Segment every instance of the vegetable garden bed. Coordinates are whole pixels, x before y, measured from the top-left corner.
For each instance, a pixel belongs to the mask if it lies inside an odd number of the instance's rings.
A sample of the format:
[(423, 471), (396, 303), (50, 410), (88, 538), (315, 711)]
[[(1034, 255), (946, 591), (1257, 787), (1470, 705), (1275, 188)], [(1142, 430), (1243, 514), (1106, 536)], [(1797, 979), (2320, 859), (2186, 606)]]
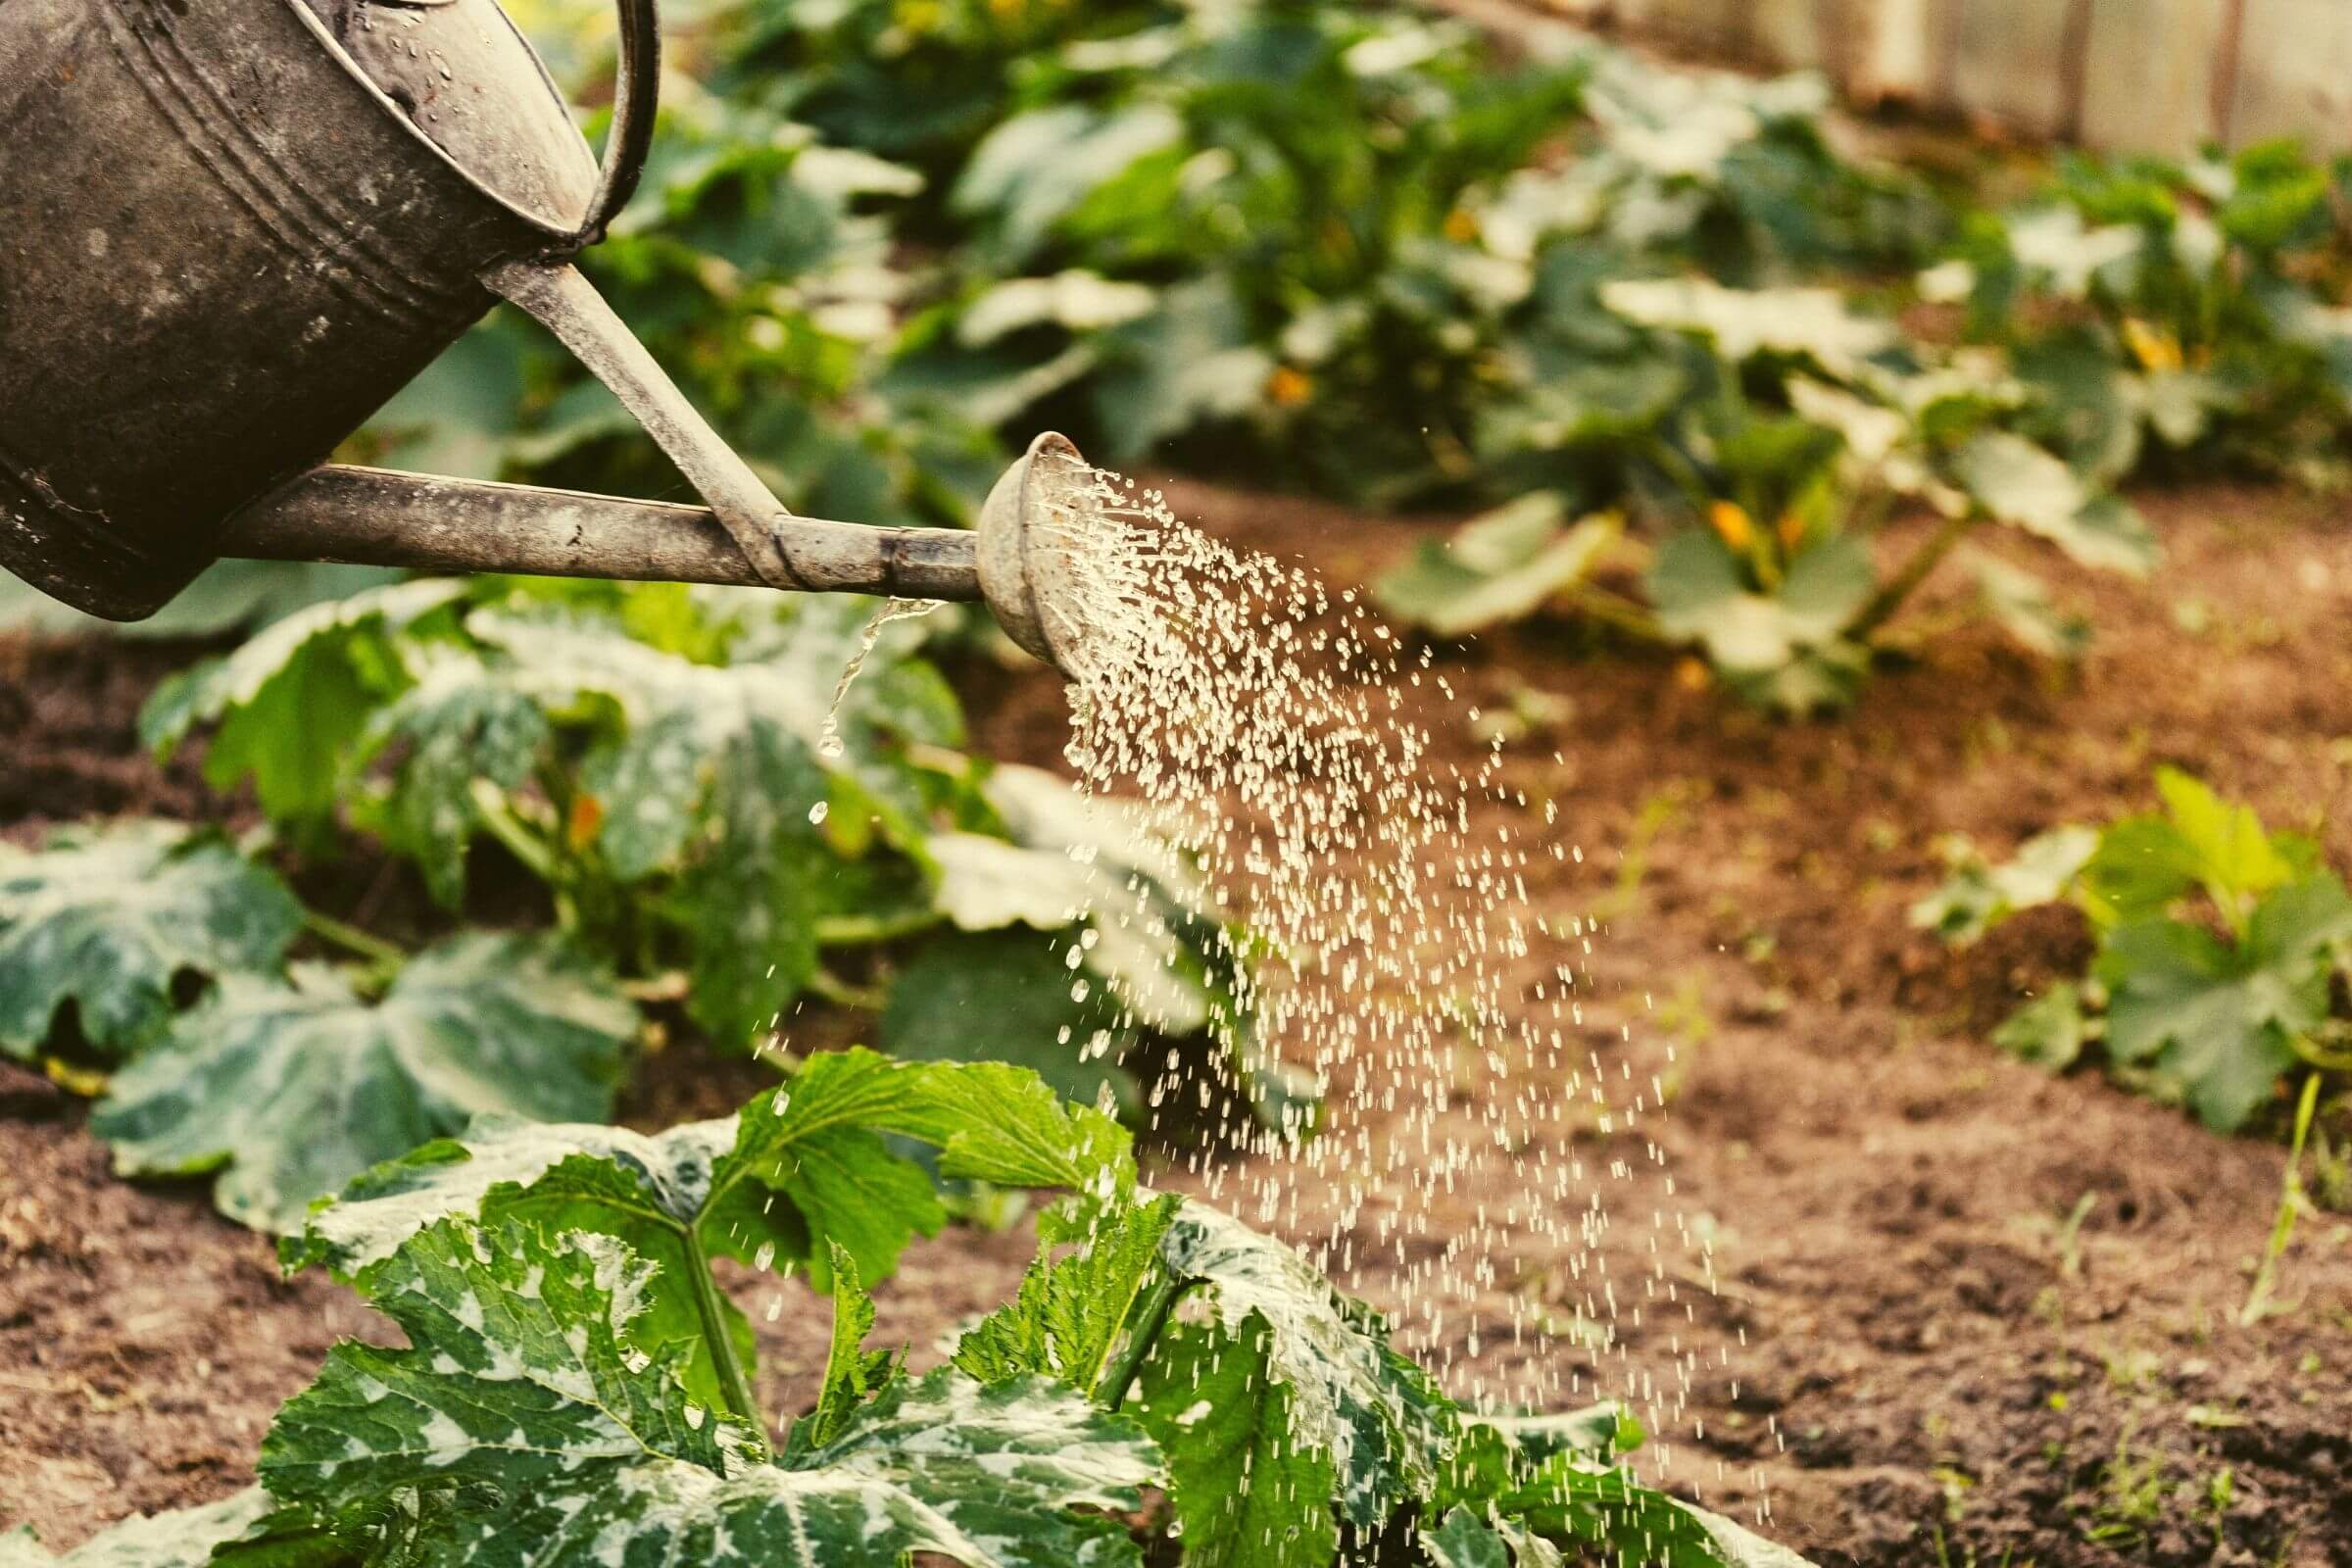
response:
[[(1546, 914), (1598, 916), (1589, 1041), (1608, 1064), (1668, 1082), (1669, 1200), (1637, 1137), (1573, 1128), (1558, 1152), (1631, 1167), (1604, 1249), (1626, 1282), (1647, 1276), (1648, 1205), (1675, 1205), (1712, 1245), (1720, 1294), (1697, 1290), (1695, 1250), (1668, 1270), (1686, 1289), (1597, 1348), (1561, 1254), (1519, 1256), (1432, 1351), (1460, 1389), (1532, 1357), (1670, 1379), (1676, 1349), (1696, 1350), (1703, 1373), (1652, 1447), (1667, 1480), (1740, 1519), (1769, 1495), (1771, 1533), (1823, 1564), (2352, 1563), (2352, 1235), (2338, 1218), (2306, 1222), (2280, 1264), (2277, 1311), (2238, 1321), (2279, 1192), (2283, 1148), (2212, 1136), (2187, 1117), (2081, 1074), (2051, 1079), (1986, 1044), (2022, 996), (2082, 970), (2087, 940), (2059, 910), (2023, 917), (1956, 955), (1904, 917), (1943, 878), (1935, 840), (1961, 831), (1997, 857), (2049, 826), (2149, 809), (2156, 764), (2191, 767), (2278, 826), (2318, 830), (2329, 860), (2352, 860), (2352, 542), (2330, 503), (2282, 493), (2209, 488), (2140, 498), (2174, 562), (2152, 586), (2056, 567), (2104, 628), (2073, 687), (1979, 629), (1936, 641), (1922, 663), (1889, 672), (1845, 724), (1782, 726), (1740, 713), (1670, 659), (1588, 661), (1560, 622), (1528, 621), (1442, 660), (1489, 724), (1527, 725), (1520, 781), (1552, 794), (1586, 858), (1530, 894)], [(75, 1101), (11, 1064), (0, 1099), (0, 1524), (32, 1523), (57, 1547), (129, 1513), (224, 1496), (245, 1483), (259, 1435), (341, 1333), (397, 1343), (350, 1295), (314, 1274), (280, 1281), (267, 1242), (217, 1218), (201, 1186), (132, 1188), (114, 1179)], [(185, 658), (90, 643), (6, 650), (9, 838), (95, 810), (221, 811), (185, 764), (145, 761), (129, 729), (139, 689)], [(878, 1294), (878, 1342), (925, 1348), (1008, 1294), (1032, 1249), (1028, 1235), (958, 1227), (915, 1248)], [(1222, 534), (1360, 583), (1407, 553), (1414, 533), (1330, 508), (1174, 486), (1175, 508)], [(806, 1288), (720, 1266), (760, 1338), (764, 1407), (797, 1414), (814, 1399), (830, 1316)], [(982, 754), (1050, 765), (1064, 733), (1055, 684), (955, 664)], [(642, 1068), (623, 1119), (647, 1131), (730, 1110), (770, 1078), (760, 1064), (679, 1052)], [(795, 1052), (849, 1044), (858, 1021), (813, 1003), (789, 1027)], [(1231, 1167), (1189, 1176), (1181, 1165), (1155, 1179), (1180, 1191), (1240, 1190)], [(1487, 744), (1453, 716), (1439, 747), (1466, 760)], [(1381, 1298), (1385, 1272), (1361, 1265), (1346, 1286)], [(1530, 1334), (1507, 1332), (1511, 1304), (1542, 1306)], [(476, 879), (514, 875), (484, 851)]]

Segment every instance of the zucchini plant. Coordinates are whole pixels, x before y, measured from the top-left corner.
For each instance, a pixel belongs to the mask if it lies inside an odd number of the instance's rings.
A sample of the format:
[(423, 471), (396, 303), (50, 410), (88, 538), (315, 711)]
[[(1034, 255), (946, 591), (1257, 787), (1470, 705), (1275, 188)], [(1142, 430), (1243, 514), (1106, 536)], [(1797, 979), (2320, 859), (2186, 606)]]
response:
[(2296, 1071), (2338, 1076), (2352, 1069), (2352, 1021), (2344, 1018), (2339, 987), (2352, 972), (2352, 895), (2307, 837), (2266, 830), (2250, 808), (2224, 799), (2198, 780), (2169, 767), (2156, 774), (2163, 812), (2127, 817), (2100, 828), (2061, 827), (2031, 840), (2008, 863), (1992, 864), (1965, 842), (1946, 846), (1953, 873), (1938, 890), (1913, 906), (1913, 922), (1963, 945), (2024, 908), (2062, 902), (2081, 909), (2097, 937), (2097, 951), (2085, 977), (2057, 984), (2022, 1007), (1996, 1034), (1998, 1044), (2055, 1072), (2072, 1066), (2095, 1044), (2123, 1079), (2184, 1103), (2216, 1131), (2234, 1131), (2280, 1102), (2281, 1080)]
[[(1033, 1073), (995, 1064), (905, 1063), (855, 1051), (818, 1056), (734, 1116), (647, 1137), (606, 1127), (491, 1120), (368, 1171), (281, 1244), (288, 1267), (324, 1266), (402, 1329), (405, 1346), (337, 1345), (314, 1384), (283, 1406), (261, 1445), (257, 1488), (207, 1507), (129, 1522), (66, 1555), (66, 1563), (475, 1565), (671, 1561), (889, 1568), (927, 1553), (977, 1568), (1185, 1563), (1324, 1568), (1346, 1559), (1540, 1566), (1592, 1558), (1689, 1568), (1799, 1568), (1799, 1559), (1722, 1518), (1642, 1486), (1621, 1462), (1640, 1430), (1613, 1407), (1559, 1416), (1488, 1417), (1460, 1406), (1390, 1344), (1378, 1314), (1337, 1293), (1298, 1252), (1200, 1202), (1141, 1186), (1124, 1129), (1100, 1111), (1059, 1102)], [(1041, 1250), (1013, 1298), (963, 1330), (941, 1366), (916, 1374), (904, 1351), (871, 1348), (871, 1287), (941, 1214), (928, 1175), (887, 1139), (929, 1145), (942, 1174), (1067, 1194), (1041, 1223)], [(832, 1309), (831, 1348), (812, 1404), (776, 1426), (758, 1399), (751, 1331), (710, 1270), (717, 1255), (803, 1275)], [(22, 1531), (0, 1542), (9, 1568), (53, 1561)]]

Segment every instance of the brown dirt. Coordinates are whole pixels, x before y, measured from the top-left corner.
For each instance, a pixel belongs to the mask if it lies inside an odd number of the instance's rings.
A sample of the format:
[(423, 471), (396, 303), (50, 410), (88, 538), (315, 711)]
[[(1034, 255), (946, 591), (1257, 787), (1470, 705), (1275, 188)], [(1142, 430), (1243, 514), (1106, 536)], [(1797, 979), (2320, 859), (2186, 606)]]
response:
[[(1905, 907), (1939, 879), (1933, 840), (1962, 830), (1996, 854), (2042, 827), (2144, 806), (2156, 762), (2191, 767), (2282, 825), (2319, 826), (2335, 864), (2352, 856), (2352, 535), (2329, 503), (2212, 488), (2148, 500), (2173, 559), (2145, 589), (2044, 567), (2094, 613), (2100, 643), (2071, 680), (2012, 654), (1982, 628), (1956, 630), (1878, 681), (1848, 721), (1787, 726), (1742, 713), (1661, 658), (1593, 654), (1574, 628), (1536, 623), (1440, 657), (1466, 700), (1499, 709), (1517, 684), (1567, 697), (1568, 716), (1510, 764), (1535, 804), (1553, 796), (1587, 858), (1530, 892), (1547, 911), (1602, 915), (1586, 1033), (1639, 1075), (1662, 1069), (1671, 1043), (1680, 1079), (1665, 1123), (1642, 1128), (1666, 1152), (1675, 1196), (1630, 1137), (1579, 1132), (1576, 1153), (1637, 1169), (1612, 1201), (1620, 1214), (1672, 1205), (1712, 1240), (1719, 1292), (1679, 1291), (1689, 1312), (1620, 1329), (1623, 1363), (1670, 1382), (1678, 1348), (1700, 1368), (1664, 1444), (1667, 1477), (1736, 1514), (1769, 1505), (1769, 1530), (1825, 1565), (2352, 1565), (2352, 1226), (2307, 1223), (2284, 1265), (2285, 1312), (2244, 1328), (2235, 1319), (2277, 1201), (2284, 1151), (2259, 1139), (2223, 1140), (2088, 1073), (2055, 1080), (2002, 1058), (1984, 1039), (2016, 998), (2082, 958), (2084, 936), (2062, 917), (2034, 917), (1956, 955), (1907, 926)], [(318, 1281), (276, 1282), (265, 1243), (215, 1220), (195, 1189), (135, 1190), (112, 1181), (74, 1104), (20, 1073), (0, 1085), (0, 1528), (23, 1519), (62, 1545), (121, 1514), (215, 1496), (240, 1482), (267, 1414), (366, 1313)], [(11, 664), (0, 719), (25, 712), (13, 739), (103, 782), (138, 776), (119, 728), (75, 718), (77, 694), (114, 703), (159, 668), (99, 647)], [(1316, 505), (1170, 485), (1175, 510), (1231, 538), (1358, 582), (1408, 547), (1416, 532)], [(882, 1298), (884, 1331), (919, 1347), (1010, 1285), (1027, 1244), (958, 1231), (918, 1249)], [(1062, 734), (1058, 694), (1046, 679), (965, 671), (980, 746), (998, 756), (1051, 763)], [(730, 1102), (759, 1082), (758, 1068), (710, 1069), (681, 1052), (650, 1064), (630, 1118), (649, 1126)], [(821, 1348), (822, 1312), (794, 1285), (764, 1337), (766, 1393), (780, 1408), (800, 1398)], [(1516, 1304), (1571, 1309), (1565, 1257), (1530, 1248), (1480, 1303), (1496, 1323)], [(1461, 1323), (1444, 1348), (1473, 1372), (1590, 1357), (1570, 1337), (1494, 1335), (1472, 1362)], [(1612, 1236), (1619, 1280), (1645, 1277), (1646, 1224)], [(808, 1015), (798, 1045), (848, 1038), (854, 1021)], [(105, 806), (56, 789), (27, 808), (53, 814)], [(737, 1278), (738, 1295), (762, 1324), (772, 1284)], [(1472, 1200), (1436, 1194), (1441, 1232)], [(1452, 718), (1446, 744), (1468, 757), (1479, 743)]]

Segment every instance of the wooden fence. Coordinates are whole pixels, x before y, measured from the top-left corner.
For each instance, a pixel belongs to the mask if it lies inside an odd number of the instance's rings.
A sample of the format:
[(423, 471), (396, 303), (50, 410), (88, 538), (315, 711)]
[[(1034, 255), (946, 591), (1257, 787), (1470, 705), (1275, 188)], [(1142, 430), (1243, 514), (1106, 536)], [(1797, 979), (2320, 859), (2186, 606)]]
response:
[(2107, 149), (2181, 153), (2211, 139), (2234, 146), (2278, 136), (2298, 136), (2315, 152), (2352, 151), (2352, 0), (1537, 0), (1566, 20), (1757, 70), (1817, 68), (1858, 102), (1901, 100), (2026, 137), (2076, 141)]

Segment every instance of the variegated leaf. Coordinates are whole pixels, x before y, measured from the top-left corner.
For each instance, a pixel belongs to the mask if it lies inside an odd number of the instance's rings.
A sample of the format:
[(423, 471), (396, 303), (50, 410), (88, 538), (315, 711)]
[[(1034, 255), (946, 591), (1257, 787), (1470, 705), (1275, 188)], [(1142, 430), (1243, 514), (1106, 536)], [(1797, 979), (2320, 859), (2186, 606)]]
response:
[(185, 1175), (220, 1170), (214, 1197), (224, 1214), (258, 1228), (284, 1232), (299, 1225), (312, 1200), (334, 1193), (371, 1165), (461, 1128), (478, 1113), (572, 1119), (608, 1114), (624, 1046), (638, 1025), (636, 1010), (603, 973), (552, 938), (476, 933), (456, 937), (410, 959), (380, 1001), (367, 1001), (333, 970), (299, 965), (290, 984), (234, 975), (210, 1002), (184, 1017), (166, 1042), (118, 1075), (91, 1124), (114, 1147), (117, 1169), (128, 1174)]
[(1036, 1379), (986, 1388), (951, 1370), (893, 1385), (845, 1414), (830, 1442), (770, 1464), (763, 1436), (750, 1424), (693, 1401), (676, 1376), (683, 1347), (652, 1344), (641, 1326), (651, 1298), (689, 1289), (608, 1235), (552, 1237), (522, 1222), (488, 1229), (455, 1218), (414, 1235), (368, 1280), (370, 1297), (409, 1336), (407, 1349), (338, 1345), (318, 1384), (286, 1406), (265, 1445), (259, 1469), (273, 1494), (332, 1518), (398, 1496), (420, 1496), (425, 1513), (404, 1559), (424, 1568), (562, 1568), (642, 1560), (819, 1568), (896, 1568), (917, 1552), (937, 1552), (975, 1568), (1137, 1564), (1141, 1558), (1116, 1519), (1069, 1510), (1132, 1511), (1160, 1470), (1151, 1442), (1132, 1424)]
[(60, 1009), (71, 1003), (83, 1040), (117, 1053), (147, 1042), (164, 1029), (174, 1013), (173, 987), (183, 973), (207, 977), (276, 969), (301, 923), (301, 908), (280, 879), (218, 839), (163, 822), (131, 821), (111, 827), (62, 831), (35, 853), (0, 843), (0, 1052), (27, 1057), (51, 1036)]

